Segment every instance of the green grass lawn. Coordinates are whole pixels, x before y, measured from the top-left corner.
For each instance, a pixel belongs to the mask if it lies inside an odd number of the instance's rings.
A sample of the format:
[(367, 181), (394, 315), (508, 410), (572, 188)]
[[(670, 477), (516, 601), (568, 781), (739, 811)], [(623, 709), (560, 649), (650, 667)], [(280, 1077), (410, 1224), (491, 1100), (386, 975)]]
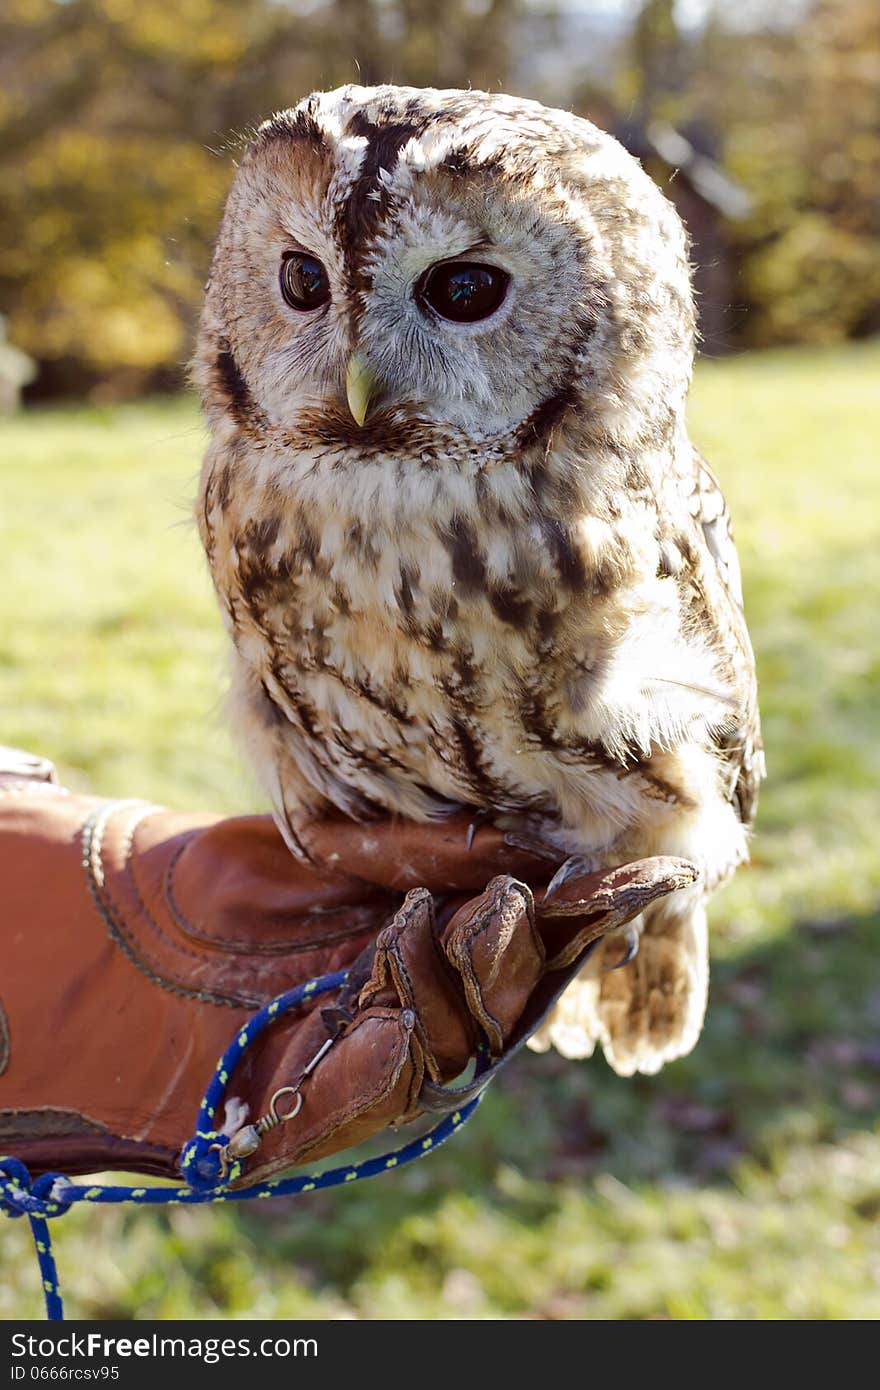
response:
[[(694, 1055), (653, 1078), (619, 1080), (600, 1059), (584, 1065), (529, 1054), (510, 1068), (462, 1136), (419, 1166), (369, 1184), (255, 1209), (176, 1209), (168, 1215), (79, 1208), (53, 1226), (69, 1314), (80, 1318), (209, 1317), (874, 1318), (880, 1316), (880, 935), (878, 618), (880, 541), (875, 489), (880, 349), (875, 345), (825, 351), (774, 353), (700, 365), (691, 410), (694, 437), (722, 477), (735, 517), (760, 675), (769, 772), (752, 861), (715, 903), (713, 985), (706, 1031)], [(165, 401), (115, 408), (36, 411), (1, 424), (0, 740), (47, 753), (74, 787), (231, 811), (259, 804), (223, 733), (220, 713), (225, 645), (189, 512), (203, 438), (191, 401)], [(0, 1317), (41, 1315), (37, 1274), (24, 1222), (1, 1222)]]

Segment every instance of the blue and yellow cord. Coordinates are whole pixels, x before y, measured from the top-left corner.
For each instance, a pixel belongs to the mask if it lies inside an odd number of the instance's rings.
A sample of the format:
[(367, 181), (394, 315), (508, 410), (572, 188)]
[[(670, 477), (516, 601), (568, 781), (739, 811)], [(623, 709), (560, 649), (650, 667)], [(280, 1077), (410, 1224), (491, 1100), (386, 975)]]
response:
[(24, 1163), (12, 1157), (0, 1157), (0, 1208), (10, 1217), (29, 1217), (49, 1320), (63, 1320), (63, 1308), (48, 1221), (64, 1214), (74, 1203), (133, 1203), (140, 1206), (193, 1205), (295, 1195), (350, 1183), (404, 1166), (434, 1151), (467, 1122), (479, 1103), (480, 1094), (443, 1119), (429, 1132), (394, 1151), (315, 1174), (302, 1174), (233, 1189), (229, 1186), (242, 1175), (242, 1160), (233, 1160), (221, 1181), (221, 1151), (230, 1138), (212, 1126), (230, 1078), (246, 1049), (272, 1022), (314, 996), (339, 989), (348, 977), (345, 970), (314, 979), (281, 995), (264, 1006), (241, 1028), (219, 1061), (200, 1106), (193, 1136), (182, 1149), (180, 1167), (187, 1185), (175, 1187), (142, 1187), (76, 1184), (60, 1173), (47, 1173), (33, 1181)]

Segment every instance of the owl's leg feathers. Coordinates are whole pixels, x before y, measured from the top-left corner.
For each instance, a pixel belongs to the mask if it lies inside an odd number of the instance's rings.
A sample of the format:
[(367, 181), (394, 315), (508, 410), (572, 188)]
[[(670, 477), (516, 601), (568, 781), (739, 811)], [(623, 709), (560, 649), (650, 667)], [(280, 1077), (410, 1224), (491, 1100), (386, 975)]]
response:
[(622, 1075), (657, 1073), (665, 1063), (690, 1053), (699, 1038), (707, 1003), (709, 970), (706, 897), (747, 855), (747, 833), (732, 804), (718, 794), (717, 760), (700, 747), (687, 745), (654, 759), (653, 766), (666, 784), (676, 789), (679, 797), (670, 817), (647, 814), (637, 834), (603, 850), (620, 863), (635, 854), (678, 854), (700, 867), (700, 881), (649, 904), (627, 929), (606, 935), (542, 1029), (537, 1046), (554, 1046), (567, 1057), (588, 1057), (598, 1041), (612, 1069)]
[(620, 1075), (655, 1074), (666, 1063), (691, 1052), (699, 1037), (705, 1013), (708, 991), (708, 937), (704, 903), (687, 889), (653, 905), (620, 932), (609, 934), (594, 951), (582, 975), (570, 986), (545, 1025), (530, 1045), (539, 1051), (554, 1046), (567, 1058), (589, 1058), (598, 1041), (610, 1066)]
[(644, 913), (638, 954), (626, 969), (606, 972), (600, 979), (596, 1009), (601, 1044), (607, 1061), (619, 1075), (654, 1074), (666, 1063), (691, 1052), (699, 1037), (705, 1014), (708, 991), (708, 936), (704, 905), (698, 902), (682, 913), (674, 911), (671, 904), (659, 904)]

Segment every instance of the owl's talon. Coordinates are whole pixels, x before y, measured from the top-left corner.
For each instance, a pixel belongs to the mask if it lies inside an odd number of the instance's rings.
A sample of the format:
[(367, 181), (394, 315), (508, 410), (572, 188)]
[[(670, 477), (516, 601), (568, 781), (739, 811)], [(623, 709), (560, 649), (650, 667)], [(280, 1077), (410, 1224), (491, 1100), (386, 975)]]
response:
[(630, 924), (623, 933), (623, 938), (626, 944), (626, 949), (622, 957), (610, 966), (605, 967), (602, 973), (607, 974), (623, 968), (632, 962), (638, 953), (640, 941), (640, 933), (634, 925)]
[(482, 824), (492, 820), (494, 814), (490, 811), (485, 809), (476, 811), (473, 815), (468, 827), (466, 838), (466, 848), (469, 852), (472, 848), (476, 833)]
[(570, 878), (577, 876), (585, 876), (594, 871), (594, 865), (582, 856), (572, 856), (559, 867), (548, 884), (541, 904), (546, 905), (559, 891)]

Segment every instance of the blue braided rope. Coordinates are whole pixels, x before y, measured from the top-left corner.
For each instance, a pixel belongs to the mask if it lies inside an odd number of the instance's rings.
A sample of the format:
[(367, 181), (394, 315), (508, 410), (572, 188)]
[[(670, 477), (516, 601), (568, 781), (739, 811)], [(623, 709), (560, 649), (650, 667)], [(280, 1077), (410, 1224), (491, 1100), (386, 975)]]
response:
[[(348, 976), (346, 970), (316, 978), (281, 995), (261, 1008), (239, 1031), (218, 1062), (199, 1109), (195, 1133), (181, 1151), (180, 1172), (190, 1180), (185, 1186), (145, 1187), (76, 1184), (62, 1174), (48, 1173), (33, 1181), (25, 1165), (13, 1157), (0, 1157), (0, 1207), (10, 1217), (28, 1216), (40, 1270), (48, 1321), (62, 1320), (64, 1315), (48, 1221), (66, 1213), (74, 1203), (107, 1204), (129, 1202), (143, 1206), (195, 1205), (294, 1195), (339, 1186), (403, 1167), (437, 1149), (470, 1118), (482, 1098), (480, 1094), (440, 1121), (434, 1128), (401, 1147), (372, 1158), (314, 1173), (274, 1179), (234, 1190), (227, 1185), (241, 1176), (242, 1161), (232, 1162), (223, 1182), (219, 1181), (221, 1162), (217, 1147), (225, 1145), (230, 1137), (211, 1127), (232, 1073), (245, 1050), (271, 1023), (310, 998), (339, 988)], [(478, 1074), (488, 1063), (482, 1053), (477, 1062)]]
[[(231, 1075), (248, 1046), (276, 1020), (311, 998), (341, 988), (349, 972), (342, 970), (315, 978), (280, 995), (265, 1005), (243, 1025), (220, 1059), (200, 1105), (193, 1139), (183, 1148), (180, 1164), (182, 1175), (188, 1179), (191, 1186), (207, 1190), (217, 1185), (221, 1173), (221, 1161), (216, 1146), (228, 1142), (228, 1136), (213, 1128), (216, 1114), (224, 1095)], [(242, 1164), (234, 1161), (229, 1167), (225, 1181), (235, 1181), (241, 1174)]]
[[(48, 1320), (63, 1320), (63, 1308), (51, 1239), (47, 1221), (48, 1215), (60, 1215), (69, 1208), (65, 1202), (49, 1201), (54, 1184), (62, 1175), (49, 1172), (33, 1182), (25, 1165), (15, 1158), (1, 1158), (0, 1164), (0, 1205), (9, 1216), (28, 1216), (40, 1273)], [(50, 1214), (44, 1209), (50, 1204), (58, 1209)]]
[(48, 1321), (64, 1320), (63, 1303), (58, 1282), (57, 1269), (48, 1224), (45, 1218), (30, 1214), (29, 1220), (38, 1261)]

